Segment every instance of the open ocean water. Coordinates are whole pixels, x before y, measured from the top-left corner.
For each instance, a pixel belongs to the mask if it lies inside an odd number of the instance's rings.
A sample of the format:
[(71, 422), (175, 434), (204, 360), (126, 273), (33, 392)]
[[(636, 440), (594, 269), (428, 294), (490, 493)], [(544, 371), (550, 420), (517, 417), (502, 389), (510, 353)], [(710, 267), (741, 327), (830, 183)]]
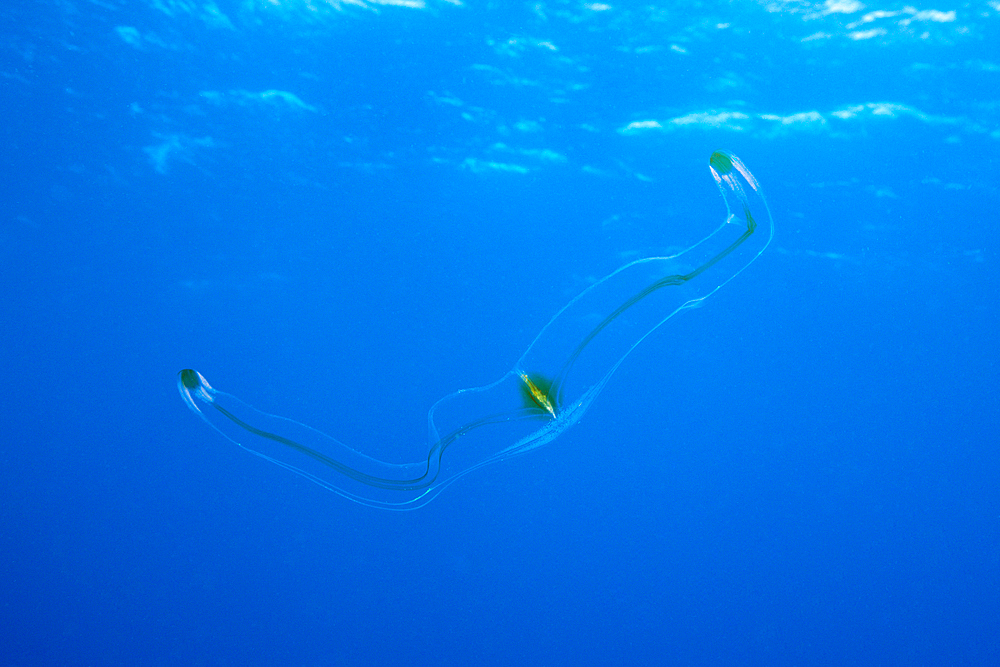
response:
[[(417, 0), (8, 0), (0, 5), (0, 368), (7, 379), (0, 408), (0, 665), (987, 665), (1000, 663), (1000, 271), (1000, 2), (914, 4), (850, 0), (651, 2)], [(740, 184), (758, 228), (729, 255), (716, 235), (677, 259), (642, 262), (598, 282), (634, 260), (678, 255), (743, 210), (730, 182)], [(192, 382), (178, 395), (178, 371), (190, 369), (273, 419)], [(441, 453), (441, 478), (413, 482), (405, 463), (426, 464)], [(384, 511), (370, 504), (430, 500), (412, 512)], [(646, 293), (644, 287), (674, 272), (694, 279)]]

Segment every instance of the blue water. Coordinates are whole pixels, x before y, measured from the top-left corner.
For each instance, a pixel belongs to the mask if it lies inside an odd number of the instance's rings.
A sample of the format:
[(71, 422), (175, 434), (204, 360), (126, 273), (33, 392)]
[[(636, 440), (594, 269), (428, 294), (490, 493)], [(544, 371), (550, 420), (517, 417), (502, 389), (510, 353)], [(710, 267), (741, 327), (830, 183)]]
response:
[[(996, 664), (1000, 659), (1000, 544), (997, 215), (1000, 202), (1000, 9), (995, 2), (943, 5), (782, 2), (631, 3), (337, 2), (318, 0), (65, 0), (4, 3), (0, 11), (0, 189), (0, 359), (5, 379), (0, 442), (0, 665), (275, 665)], [(428, 452), (427, 411), (441, 396), (497, 380), (513, 366), (551, 316), (595, 280), (633, 259), (683, 248), (715, 228), (726, 214), (707, 163), (718, 148), (738, 154), (762, 185), (775, 220), (775, 238), (758, 260), (698, 308), (675, 316), (631, 353), (580, 422), (546, 446), (469, 473), (421, 510), (398, 513), (362, 507), (242, 450), (201, 422), (177, 396), (176, 373), (190, 367), (256, 407), (309, 424), (374, 458), (413, 462)]]

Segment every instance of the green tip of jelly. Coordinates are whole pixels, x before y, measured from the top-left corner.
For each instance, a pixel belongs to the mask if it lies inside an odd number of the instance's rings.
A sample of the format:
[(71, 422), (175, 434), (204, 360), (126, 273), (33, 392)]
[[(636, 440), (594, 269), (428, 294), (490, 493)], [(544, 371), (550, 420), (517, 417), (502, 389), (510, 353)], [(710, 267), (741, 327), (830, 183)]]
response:
[(715, 151), (710, 158), (710, 165), (720, 176), (724, 176), (731, 172), (733, 168), (732, 158), (727, 153), (720, 151)]

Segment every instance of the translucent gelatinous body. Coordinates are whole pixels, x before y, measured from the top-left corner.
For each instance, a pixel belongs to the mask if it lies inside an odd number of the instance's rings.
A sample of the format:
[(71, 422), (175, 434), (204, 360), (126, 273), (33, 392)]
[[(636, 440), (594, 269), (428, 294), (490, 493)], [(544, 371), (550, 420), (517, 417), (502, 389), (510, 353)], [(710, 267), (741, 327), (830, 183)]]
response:
[[(773, 221), (757, 180), (736, 156), (719, 150), (710, 156), (710, 169), (726, 204), (726, 215), (721, 225), (696, 244), (670, 257), (650, 257), (633, 261), (590, 286), (557, 312), (510, 371), (490, 385), (457, 391), (437, 401), (429, 412), (429, 442), (426, 456), (411, 463), (388, 463), (359, 452), (304, 424), (256, 410), (234, 396), (214, 389), (201, 374), (188, 368), (179, 372), (177, 386), (186, 405), (226, 438), (262, 458), (297, 473), (327, 489), (364, 505), (405, 511), (423, 506), (449, 485), (480, 466), (543, 446), (578, 421), (629, 353), (652, 332), (682, 310), (695, 307), (745, 269), (765, 250), (773, 234)], [(678, 274), (678, 264), (687, 267)]]

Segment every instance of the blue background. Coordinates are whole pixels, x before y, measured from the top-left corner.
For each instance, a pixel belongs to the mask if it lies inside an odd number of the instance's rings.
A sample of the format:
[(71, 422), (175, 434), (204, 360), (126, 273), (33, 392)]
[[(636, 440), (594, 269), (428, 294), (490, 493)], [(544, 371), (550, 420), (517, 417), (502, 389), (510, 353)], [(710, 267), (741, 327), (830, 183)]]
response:
[[(784, 2), (621, 3), (333, 2), (294, 0), (6, 1), (0, 10), (0, 285), (0, 360), (6, 381), (0, 411), (0, 661), (4, 664), (293, 665), (988, 664), (1000, 661), (1000, 544), (997, 219), (1000, 146), (1000, 9), (995, 2), (939, 5)], [(189, 367), (259, 407), (307, 422), (374, 456), (411, 461), (426, 451), (426, 409), (448, 392), (493, 381), (510, 368), (550, 316), (591, 281), (642, 252), (666, 248), (714, 228), (725, 211), (706, 166), (711, 152), (724, 147), (740, 156), (766, 189), (776, 223), (775, 240), (758, 261), (704, 305), (673, 319), (632, 354), (579, 425), (545, 448), (472, 473), (418, 512), (392, 513), (361, 507), (243, 452), (196, 420), (176, 395), (175, 373)]]

